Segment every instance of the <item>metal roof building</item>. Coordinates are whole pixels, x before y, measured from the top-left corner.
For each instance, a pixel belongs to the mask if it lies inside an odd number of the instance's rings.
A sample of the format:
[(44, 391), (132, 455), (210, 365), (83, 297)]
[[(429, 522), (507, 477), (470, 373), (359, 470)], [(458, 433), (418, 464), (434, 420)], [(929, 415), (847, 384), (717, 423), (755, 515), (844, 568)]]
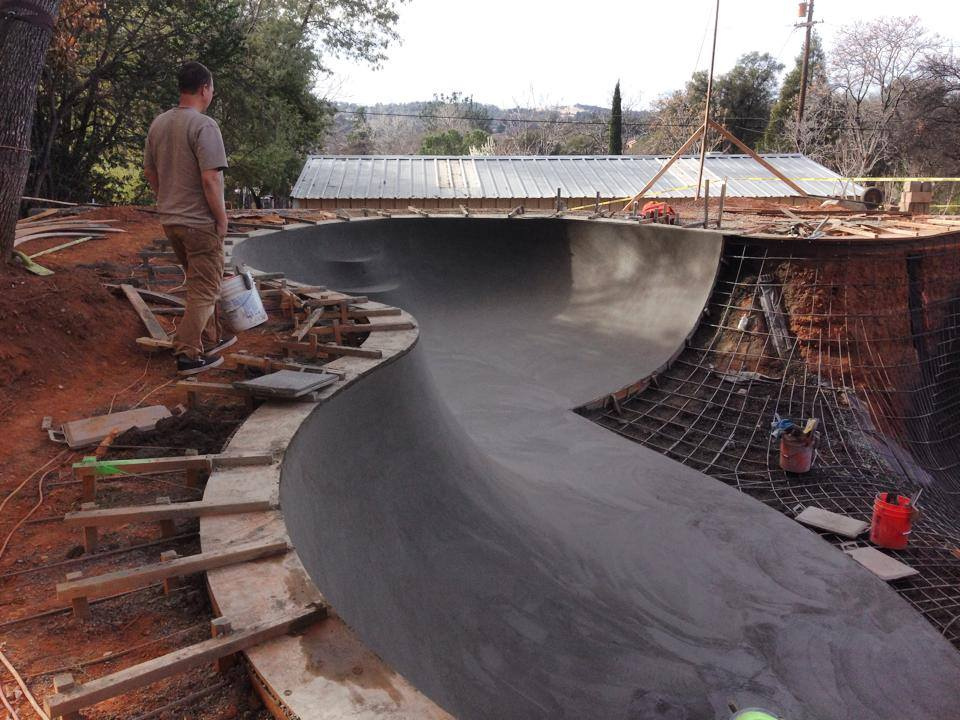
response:
[[(511, 207), (522, 204), (530, 208), (552, 208), (558, 191), (568, 207), (594, 203), (598, 192), (602, 201), (631, 196), (638, 192), (669, 159), (665, 156), (325, 156), (309, 156), (291, 195), (295, 206), (327, 209), (346, 208), (404, 208), (409, 205), (426, 208), (451, 207), (466, 203), (473, 207)], [(728, 197), (796, 198), (797, 193), (748, 155), (709, 154), (706, 159), (704, 175), (715, 188), (726, 178)], [(802, 154), (768, 154), (761, 157), (812, 196), (856, 196), (863, 190)], [(651, 197), (682, 198), (695, 196), (699, 156), (680, 157), (647, 194)]]

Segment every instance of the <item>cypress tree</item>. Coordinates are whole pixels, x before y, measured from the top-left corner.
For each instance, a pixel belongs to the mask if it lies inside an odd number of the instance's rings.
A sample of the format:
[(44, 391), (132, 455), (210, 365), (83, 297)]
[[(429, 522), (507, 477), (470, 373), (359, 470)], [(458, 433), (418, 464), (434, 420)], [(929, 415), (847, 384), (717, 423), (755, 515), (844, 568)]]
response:
[(622, 155), (622, 119), (621, 98), (619, 81), (617, 81), (613, 95), (609, 131), (609, 155)]

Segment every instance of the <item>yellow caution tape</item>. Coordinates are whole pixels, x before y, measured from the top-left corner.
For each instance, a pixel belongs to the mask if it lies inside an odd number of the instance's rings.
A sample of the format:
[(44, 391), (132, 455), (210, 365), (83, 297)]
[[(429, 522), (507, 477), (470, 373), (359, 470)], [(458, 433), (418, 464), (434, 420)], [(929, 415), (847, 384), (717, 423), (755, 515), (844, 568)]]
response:
[[(786, 178), (794, 182), (837, 182), (842, 183), (846, 181), (863, 182), (960, 182), (960, 178), (942, 177), (848, 177), (835, 176), (831, 177), (796, 177)], [(653, 199), (660, 198), (663, 194), (696, 188), (696, 185), (686, 185), (663, 189), (652, 189), (643, 197)], [(633, 195), (628, 197), (620, 198), (569, 208), (568, 211), (574, 211), (627, 202), (633, 199)], [(727, 177), (726, 182), (739, 181), (762, 182), (783, 182), (782, 178), (772, 177)], [(932, 207), (951, 207), (944, 205), (935, 205)]]

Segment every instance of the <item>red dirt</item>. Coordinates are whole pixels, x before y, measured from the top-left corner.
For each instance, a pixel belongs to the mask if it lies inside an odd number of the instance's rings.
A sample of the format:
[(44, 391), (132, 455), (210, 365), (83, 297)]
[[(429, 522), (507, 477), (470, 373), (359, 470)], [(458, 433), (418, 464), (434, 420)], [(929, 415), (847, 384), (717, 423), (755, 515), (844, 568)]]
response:
[[(79, 508), (79, 488), (71, 480), (69, 464), (81, 456), (51, 442), (39, 428), (43, 416), (52, 416), (54, 427), (66, 421), (129, 408), (143, 400), (172, 407), (186, 400), (172, 385), (176, 380), (170, 354), (146, 355), (133, 342), (145, 330), (126, 298), (114, 295), (100, 285), (102, 277), (133, 277), (139, 251), (149, 247), (163, 234), (153, 215), (130, 208), (103, 208), (84, 216), (91, 219), (114, 219), (128, 232), (89, 242), (37, 259), (56, 274), (40, 278), (15, 267), (0, 267), (0, 396), (0, 517), (0, 553), (0, 623), (60, 607), (53, 587), (74, 569), (96, 574), (158, 560), (160, 550), (175, 549), (182, 554), (197, 551), (196, 521), (179, 524), (177, 541), (101, 557), (103, 552), (159, 539), (156, 526), (131, 525), (102, 532), (100, 552), (88, 560), (82, 556), (80, 532), (57, 521), (64, 512)], [(167, 597), (154, 588), (92, 607), (93, 619), (81, 624), (62, 614), (0, 628), (4, 653), (24, 677), (135, 648), (130, 654), (73, 671), (81, 682), (209, 637), (210, 607), (202, 577), (194, 577), (185, 588)], [(270, 718), (251, 697), (250, 684), (241, 668), (221, 677), (210, 668), (201, 668), (85, 710), (88, 718), (130, 718), (206, 687), (226, 682), (216, 693), (173, 712), (178, 719)], [(146, 481), (134, 479), (104, 484), (102, 505), (145, 504), (164, 494), (175, 500), (197, 499), (199, 492), (183, 485), (183, 478), (173, 475)], [(217, 427), (203, 449), (224, 441), (244, 412), (231, 404), (178, 422), (180, 433), (167, 437), (167, 445), (197, 445), (204, 428)], [(263, 353), (270, 344), (275, 328), (246, 332), (234, 349)], [(27, 681), (39, 700), (52, 691), (51, 676), (45, 674)], [(63, 241), (45, 239), (23, 243), (19, 248), (29, 254)], [(24, 574), (11, 573), (72, 559), (71, 564)], [(14, 703), (23, 718), (33, 713), (22, 699)], [(159, 434), (132, 444), (157, 445), (164, 439)], [(0, 684), (12, 689), (12, 677), (0, 670)], [(206, 379), (223, 381), (230, 374), (216, 372)], [(15, 527), (36, 507), (29, 523)], [(160, 321), (172, 328), (170, 316), (161, 316)]]

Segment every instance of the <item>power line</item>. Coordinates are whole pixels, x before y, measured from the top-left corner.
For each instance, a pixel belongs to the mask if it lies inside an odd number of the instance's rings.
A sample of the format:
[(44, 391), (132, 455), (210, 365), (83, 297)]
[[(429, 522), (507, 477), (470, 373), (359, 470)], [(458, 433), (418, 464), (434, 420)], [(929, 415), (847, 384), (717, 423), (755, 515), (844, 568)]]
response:
[[(502, 117), (472, 118), (455, 115), (435, 115), (427, 113), (415, 113), (383, 112), (335, 109), (335, 114), (359, 115), (382, 117), (396, 117), (416, 119), (457, 120), (463, 121), (480, 120), (495, 123), (552, 124), (586, 125), (607, 126), (610, 120), (586, 120), (535, 118), (508, 118)], [(655, 120), (623, 120), (624, 126), (654, 128), (694, 128), (702, 126), (700, 122), (663, 122)], [(730, 124), (746, 122), (769, 122), (770, 117), (725, 117), (724, 122)], [(827, 129), (857, 128), (856, 124), (832, 121), (820, 124), (819, 127)], [(938, 124), (960, 125), (960, 120), (944, 120), (937, 120)], [(754, 131), (754, 128), (742, 128)]]

